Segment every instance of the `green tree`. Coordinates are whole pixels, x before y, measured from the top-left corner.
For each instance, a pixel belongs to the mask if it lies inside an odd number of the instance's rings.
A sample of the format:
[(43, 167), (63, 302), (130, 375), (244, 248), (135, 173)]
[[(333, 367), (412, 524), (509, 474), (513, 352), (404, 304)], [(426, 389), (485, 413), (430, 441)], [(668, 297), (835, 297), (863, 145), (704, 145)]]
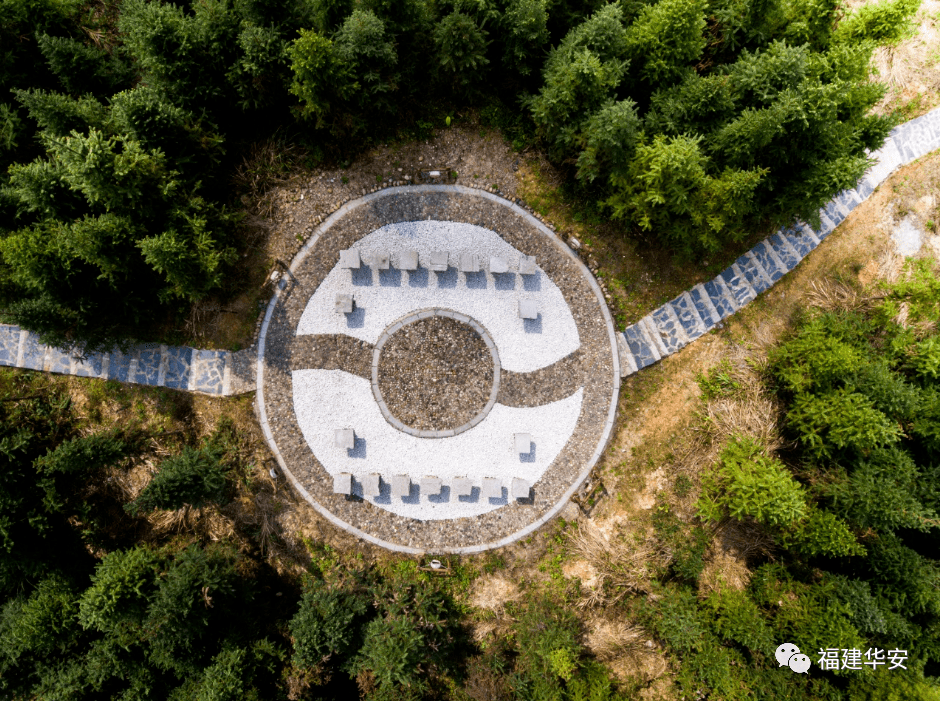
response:
[(131, 514), (158, 509), (178, 509), (186, 505), (198, 508), (210, 503), (219, 503), (225, 500), (227, 489), (226, 473), (228, 466), (221, 462), (222, 453), (217, 446), (206, 443), (199, 448), (185, 447), (178, 456), (168, 458), (161, 462), (155, 475), (133, 502), (128, 503), (125, 507)]
[(434, 40), (437, 47), (439, 65), (458, 91), (467, 91), (473, 85), (483, 80), (485, 76), (484, 67), (489, 64), (486, 54), (488, 44), (486, 31), (479, 26), (471, 16), (455, 11), (441, 20), (434, 32)]
[(779, 461), (766, 455), (760, 445), (749, 439), (737, 439), (732, 441), (723, 449), (717, 470), (708, 476), (703, 486), (703, 493), (698, 505), (699, 514), (703, 519), (716, 520), (727, 514), (739, 520), (749, 517), (762, 524), (774, 527), (785, 527), (803, 518), (807, 511), (804, 490)]

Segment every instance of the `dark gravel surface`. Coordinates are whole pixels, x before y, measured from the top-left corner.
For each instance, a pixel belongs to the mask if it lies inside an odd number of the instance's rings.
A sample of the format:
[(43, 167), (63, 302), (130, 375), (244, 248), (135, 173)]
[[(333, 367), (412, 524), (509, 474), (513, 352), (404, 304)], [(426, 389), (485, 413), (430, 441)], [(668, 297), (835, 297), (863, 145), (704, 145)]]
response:
[(447, 430), (459, 427), (481, 412), (487, 403), (494, 380), (494, 364), (489, 348), (470, 325), (448, 318), (435, 316), (408, 324), (393, 335), (381, 349), (378, 368), (379, 389), (391, 414), (407, 426), (422, 430)]

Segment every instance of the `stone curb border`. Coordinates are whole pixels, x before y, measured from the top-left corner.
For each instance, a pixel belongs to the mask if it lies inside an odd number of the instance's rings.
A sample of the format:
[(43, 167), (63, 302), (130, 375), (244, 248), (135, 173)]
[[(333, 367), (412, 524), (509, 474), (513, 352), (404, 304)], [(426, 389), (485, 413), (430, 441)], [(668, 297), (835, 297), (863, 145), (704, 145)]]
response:
[[(302, 261), (310, 252), (322, 234), (353, 209), (385, 196), (421, 192), (452, 192), (488, 199), (526, 219), (559, 248), (581, 271), (597, 298), (604, 318), (612, 351), (613, 377), (613, 391), (602, 434), (604, 438), (598, 445), (582, 470), (552, 508), (537, 519), (509, 536), (492, 542), (466, 547), (444, 548), (438, 552), (454, 554), (467, 554), (478, 553), (508, 545), (534, 532), (556, 517), (590, 474), (611, 441), (618, 403), (621, 374), (619, 337), (602, 291), (593, 275), (584, 263), (553, 231), (520, 205), (483, 190), (457, 185), (408, 185), (386, 188), (349, 201), (328, 216), (301, 248), (290, 263), (290, 273), (294, 274)], [(375, 545), (397, 552), (424, 555), (427, 550), (391, 543), (345, 523), (318, 503), (290, 472), (274, 439), (268, 420), (264, 399), (263, 373), (266, 334), (276, 307), (288, 283), (281, 279), (267, 307), (258, 341), (257, 370), (257, 389), (255, 405), (264, 436), (283, 473), (298, 493), (323, 517), (339, 528)]]
[(696, 286), (656, 309), (618, 335), (623, 342), (622, 370), (625, 376), (635, 373), (676, 352), (718, 325), (778, 281), (813, 250), (896, 169), (940, 148), (940, 109), (936, 109), (923, 116), (896, 127), (880, 150), (870, 155), (878, 160), (853, 189), (841, 192), (820, 211), (822, 227), (816, 230), (803, 223), (782, 228), (741, 256), (728, 268), (712, 280)]
[[(496, 347), (488, 331), (473, 318), (452, 310), (440, 308), (429, 308), (413, 312), (397, 320), (382, 332), (374, 346), (371, 370), (371, 384), (373, 395), (384, 418), (399, 431), (421, 438), (441, 438), (455, 436), (479, 424), (488, 414), (496, 402), (500, 386), (501, 364)], [(382, 395), (378, 381), (378, 368), (381, 352), (385, 344), (397, 331), (410, 324), (433, 316), (449, 318), (469, 325), (478, 333), (490, 351), (493, 360), (494, 378), (488, 401), (482, 410), (469, 421), (454, 429), (446, 430), (422, 430), (409, 427), (396, 418), (389, 410)]]

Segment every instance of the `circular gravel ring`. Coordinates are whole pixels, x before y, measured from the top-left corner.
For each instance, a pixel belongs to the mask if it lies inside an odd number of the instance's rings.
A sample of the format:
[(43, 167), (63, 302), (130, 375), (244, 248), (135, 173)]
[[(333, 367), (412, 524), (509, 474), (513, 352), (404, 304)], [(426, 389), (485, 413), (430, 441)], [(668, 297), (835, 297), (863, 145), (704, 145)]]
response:
[[(557, 235), (524, 208), (497, 195), (460, 185), (422, 185), (388, 188), (349, 201), (319, 224), (307, 222), (314, 232), (292, 260), (289, 275), (280, 280), (265, 312), (258, 338), (256, 411), (265, 439), (287, 481), (325, 520), (356, 537), (383, 548), (402, 553), (477, 553), (514, 543), (543, 527), (560, 513), (600, 460), (612, 437), (619, 399), (620, 363), (616, 329), (599, 285), (585, 264)], [(512, 503), (478, 517), (422, 521), (393, 514), (362, 500), (332, 493), (333, 479), (305, 441), (294, 410), (291, 356), (298, 347), (296, 329), (308, 300), (336, 264), (340, 253), (374, 230), (389, 224), (425, 220), (468, 223), (494, 232), (523, 254), (537, 257), (539, 268), (558, 286), (575, 318), (581, 343), (577, 382), (583, 387), (582, 411), (572, 438), (535, 486), (528, 503)]]
[[(372, 374), (372, 390), (381, 412), (388, 422), (400, 431), (422, 438), (439, 438), (455, 436), (479, 424), (488, 414), (496, 402), (500, 380), (500, 361), (496, 347), (490, 335), (483, 326), (470, 317), (451, 310), (435, 308), (409, 314), (388, 327), (380, 336), (373, 351)], [(395, 416), (389, 408), (380, 388), (379, 374), (381, 353), (387, 342), (406, 326), (434, 317), (446, 318), (465, 324), (474, 330), (489, 350), (492, 358), (493, 377), (488, 400), (481, 410), (468, 421), (452, 429), (436, 430), (423, 430), (406, 425)]]

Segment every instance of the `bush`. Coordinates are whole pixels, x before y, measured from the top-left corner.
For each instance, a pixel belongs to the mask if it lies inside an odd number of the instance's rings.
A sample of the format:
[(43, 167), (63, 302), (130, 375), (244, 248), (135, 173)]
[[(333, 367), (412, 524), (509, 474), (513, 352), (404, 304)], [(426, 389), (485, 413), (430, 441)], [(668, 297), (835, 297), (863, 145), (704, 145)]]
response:
[(897, 442), (901, 435), (900, 426), (876, 409), (869, 398), (859, 393), (840, 388), (818, 396), (801, 394), (796, 397), (787, 417), (787, 422), (807, 451), (817, 458), (828, 458), (845, 451), (862, 453)]
[(123, 52), (118, 50), (108, 53), (102, 49), (88, 46), (79, 41), (63, 37), (53, 37), (42, 34), (37, 36), (37, 43), (51, 70), (58, 78), (67, 92), (73, 95), (79, 95), (89, 93), (100, 96), (107, 96), (125, 87), (129, 87), (136, 73), (134, 66), (123, 57)]
[(872, 41), (881, 44), (896, 44), (911, 34), (914, 28), (913, 19), (921, 5), (921, 0), (882, 0), (881, 2), (863, 5), (855, 9), (840, 21), (833, 36), (833, 41), (846, 42)]
[(700, 518), (717, 521), (726, 514), (740, 520), (749, 517), (762, 524), (774, 527), (786, 527), (803, 518), (807, 510), (803, 487), (794, 479), (779, 461), (764, 454), (761, 446), (752, 440), (744, 439), (734, 439), (723, 449), (717, 469), (703, 480), (703, 492), (697, 505)]
[(548, 10), (546, 0), (510, 0), (504, 13), (500, 16), (501, 28), (501, 38), (505, 47), (503, 62), (505, 67), (524, 76), (530, 75), (539, 64), (543, 48), (549, 39), (548, 22)]
[(357, 626), (367, 610), (365, 598), (337, 587), (333, 589), (321, 581), (307, 583), (299, 608), (291, 621), (290, 630), (294, 648), (293, 661), (296, 666), (303, 668), (315, 668), (331, 656), (346, 657), (361, 644), (360, 633)]
[(490, 62), (485, 56), (488, 44), (487, 33), (468, 15), (455, 11), (443, 18), (434, 31), (434, 40), (437, 47), (439, 65), (459, 92), (468, 90), (472, 84), (482, 81), (485, 76), (484, 67)]
[(199, 448), (185, 447), (180, 455), (162, 461), (154, 477), (133, 502), (124, 506), (132, 514), (159, 509), (175, 510), (185, 506), (197, 508), (213, 503), (224, 503), (227, 489), (226, 473), (228, 467), (220, 462), (221, 453), (215, 446), (205, 444)]
[(354, 77), (354, 67), (348, 63), (336, 49), (332, 41), (313, 31), (300, 30), (300, 37), (294, 41), (288, 50), (288, 54), (292, 62), (293, 79), (289, 91), (301, 100), (300, 114), (305, 118), (314, 119), (318, 128), (322, 128), (331, 109), (340, 107), (341, 101), (348, 99), (360, 87)]
[(700, 57), (706, 45), (703, 31), (706, 25), (706, 11), (707, 3), (703, 0), (662, 0), (655, 4), (644, 7), (630, 27), (626, 35), (628, 54), (635, 75), (649, 86), (664, 87), (678, 81)]
[(688, 253), (699, 250), (716, 252), (723, 244), (722, 232), (736, 241), (743, 237), (743, 223), (752, 210), (755, 191), (766, 174), (766, 169), (753, 171), (727, 169), (716, 178), (708, 174), (709, 158), (701, 151), (701, 137), (678, 136), (670, 138), (658, 134), (651, 143), (639, 146), (625, 174), (613, 173), (610, 182), (614, 192), (604, 203), (616, 218), (633, 220), (641, 228), (648, 231), (655, 230), (670, 245)]

